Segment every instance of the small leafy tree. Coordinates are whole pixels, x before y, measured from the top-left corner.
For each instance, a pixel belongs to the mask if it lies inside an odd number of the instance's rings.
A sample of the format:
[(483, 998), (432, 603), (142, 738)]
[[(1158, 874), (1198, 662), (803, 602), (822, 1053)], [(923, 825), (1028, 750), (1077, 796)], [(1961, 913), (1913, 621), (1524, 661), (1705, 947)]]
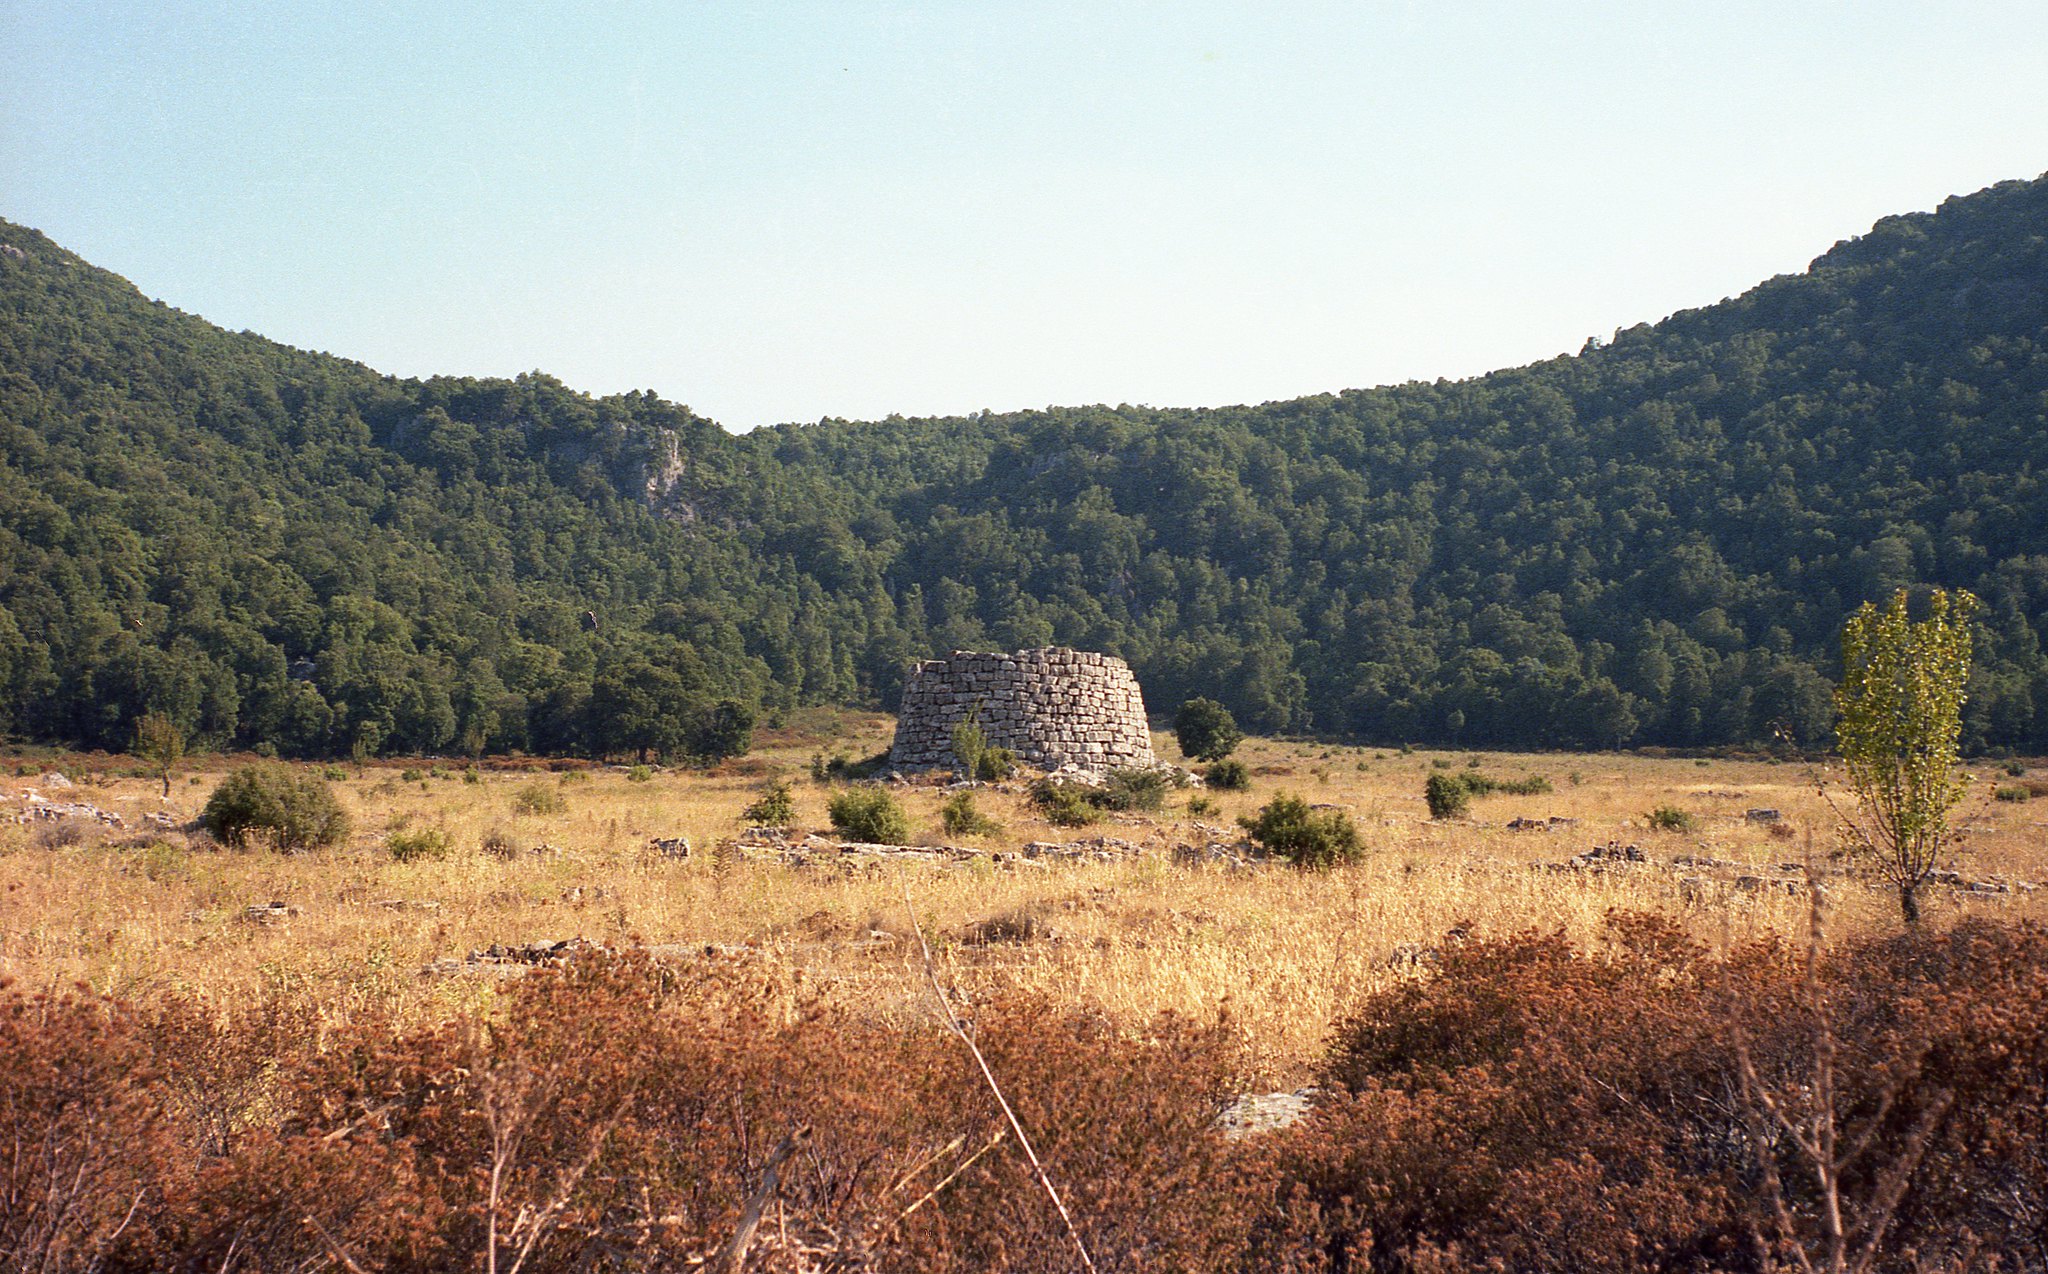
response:
[(164, 800), (170, 797), (172, 770), (185, 754), (187, 743), (184, 733), (169, 716), (157, 712), (147, 712), (137, 721), (132, 754), (150, 765), (161, 780)]
[(347, 837), (352, 822), (323, 777), (275, 762), (260, 762), (232, 772), (211, 794), (201, 816), (206, 829), (223, 843), (239, 848), (255, 835), (266, 839), (280, 852), (289, 853), (335, 845)]
[(703, 707), (693, 714), (687, 742), (690, 752), (713, 762), (743, 755), (751, 746), (756, 714), (752, 707), (735, 699), (725, 698)]
[(1223, 759), (1210, 764), (1204, 774), (1205, 783), (1211, 788), (1223, 791), (1242, 791), (1250, 788), (1250, 773), (1248, 767), (1241, 761), (1233, 759)]
[(1031, 790), (1031, 802), (1048, 822), (1061, 827), (1079, 827), (1094, 823), (1099, 817), (1099, 807), (1089, 799), (1090, 791), (1084, 784), (1058, 781), (1047, 778), (1038, 781)]
[(1469, 809), (1472, 792), (1471, 787), (1462, 777), (1445, 773), (1432, 773), (1425, 782), (1425, 799), (1432, 819), (1444, 820), (1462, 816)]
[(747, 807), (742, 815), (751, 825), (766, 827), (788, 827), (796, 821), (796, 809), (790, 785), (785, 779), (775, 779), (757, 800)]
[(1256, 818), (1240, 817), (1239, 822), (1255, 841), (1272, 853), (1285, 858), (1298, 867), (1318, 869), (1355, 861), (1363, 856), (1364, 848), (1353, 823), (1341, 810), (1316, 810), (1303, 799), (1282, 793), (1262, 808)]
[(981, 781), (998, 782), (1009, 778), (1016, 772), (1017, 764), (1015, 754), (1010, 748), (1002, 746), (989, 746), (981, 754), (976, 766), (975, 777)]
[(976, 807), (971, 791), (962, 790), (957, 792), (944, 803), (941, 810), (942, 825), (948, 834), (977, 836), (994, 834), (1001, 831), (1001, 825)]
[(384, 847), (395, 862), (404, 863), (427, 860), (440, 860), (449, 856), (452, 846), (446, 833), (442, 828), (432, 827), (416, 830), (399, 830), (388, 833)]
[(1926, 620), (1909, 619), (1906, 590), (1900, 589), (1883, 609), (1867, 602), (1848, 620), (1843, 633), (1843, 680), (1835, 695), (1838, 746), (1845, 764), (1848, 785), (1862, 809), (1859, 817), (1840, 812), (1856, 849), (1898, 893), (1903, 918), (1910, 927), (1919, 921), (1918, 892), (1950, 837), (1948, 815), (1962, 798), (1968, 778), (1958, 769), (1962, 711), (1971, 659), (1969, 620), (1978, 603), (1970, 592), (1933, 590)]
[(952, 750), (963, 778), (973, 780), (979, 776), (982, 761), (988, 750), (986, 734), (978, 724), (978, 704), (961, 723), (955, 726), (951, 733)]
[(1197, 697), (1184, 702), (1176, 713), (1174, 728), (1177, 741), (1184, 755), (1205, 762), (1219, 761), (1228, 756), (1242, 740), (1243, 736), (1230, 712), (1221, 704), (1209, 699)]
[(900, 844), (908, 841), (912, 833), (908, 818), (902, 807), (888, 791), (878, 786), (864, 785), (846, 789), (830, 798), (827, 813), (835, 830), (852, 840), (871, 843)]
[(1691, 832), (1697, 828), (1697, 819), (1687, 811), (1671, 805), (1659, 805), (1647, 815), (1648, 825), (1654, 830), (1680, 833)]

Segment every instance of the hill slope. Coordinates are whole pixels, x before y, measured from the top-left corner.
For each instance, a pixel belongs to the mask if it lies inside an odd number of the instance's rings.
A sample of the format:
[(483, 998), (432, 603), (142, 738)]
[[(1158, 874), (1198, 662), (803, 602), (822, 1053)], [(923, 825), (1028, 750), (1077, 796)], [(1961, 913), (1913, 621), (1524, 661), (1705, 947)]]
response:
[(148, 706), (226, 741), (272, 741), (283, 750), (696, 747), (659, 731), (713, 700), (892, 702), (905, 658), (959, 646), (1070, 643), (1124, 654), (1159, 711), (1196, 692), (1223, 699), (1253, 728), (1520, 745), (1704, 744), (1825, 735), (1836, 633), (1855, 604), (1908, 583), (1969, 585), (1987, 600), (1969, 725), (1976, 745), (2048, 749), (2048, 501), (2048, 180), (2006, 183), (1839, 244), (1805, 271), (1564, 358), (1481, 377), (1203, 411), (1108, 408), (776, 428), (737, 438), (651, 395), (593, 400), (549, 379), (404, 381), (218, 328), (154, 304), (27, 230), (1, 223), (0, 344), (0, 710), (16, 731), (115, 744)]

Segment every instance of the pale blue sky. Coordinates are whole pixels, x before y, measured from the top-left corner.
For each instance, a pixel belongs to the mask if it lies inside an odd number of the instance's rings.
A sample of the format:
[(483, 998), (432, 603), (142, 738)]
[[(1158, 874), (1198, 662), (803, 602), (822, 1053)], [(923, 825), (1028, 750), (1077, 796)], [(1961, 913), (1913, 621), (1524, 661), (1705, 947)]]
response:
[(257, 4), (0, 2), (0, 215), (33, 225), (181, 309), (402, 374), (549, 372), (592, 392), (651, 388), (737, 429), (778, 421), (1089, 403), (1226, 404), (1483, 371), (1579, 348), (1586, 337), (1722, 298), (1808, 260), (1879, 217), (2048, 168), (2048, 3), (2021, 3), (1262, 3), (1081, 3)]

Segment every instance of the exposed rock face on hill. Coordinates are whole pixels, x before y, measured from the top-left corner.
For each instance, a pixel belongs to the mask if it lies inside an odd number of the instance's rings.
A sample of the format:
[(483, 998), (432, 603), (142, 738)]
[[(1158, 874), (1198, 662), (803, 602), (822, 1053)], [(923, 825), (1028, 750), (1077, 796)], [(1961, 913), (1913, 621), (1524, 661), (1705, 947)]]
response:
[(954, 766), (953, 731), (971, 719), (980, 726), (989, 745), (1010, 748), (1021, 762), (1047, 770), (1072, 767), (1091, 772), (1156, 766), (1139, 685), (1127, 665), (1116, 657), (1055, 647), (1000, 654), (955, 651), (947, 659), (920, 661), (909, 670), (889, 765), (902, 771)]

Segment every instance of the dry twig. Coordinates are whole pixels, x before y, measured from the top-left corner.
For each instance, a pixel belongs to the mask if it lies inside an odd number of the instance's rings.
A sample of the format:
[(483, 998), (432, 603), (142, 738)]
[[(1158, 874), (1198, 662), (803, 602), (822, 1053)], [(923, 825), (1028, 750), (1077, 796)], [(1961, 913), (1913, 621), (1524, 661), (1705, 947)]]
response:
[(1057, 1211), (1085, 1268), (1092, 1273), (1097, 1269), (1067, 1208), (1041, 1162), (980, 1049), (957, 1016), (949, 999), (938, 980), (931, 954), (912, 902), (907, 875), (901, 878), (907, 914), (921, 952), (925, 974), (950, 1029), (969, 1049), (1043, 1188)]

